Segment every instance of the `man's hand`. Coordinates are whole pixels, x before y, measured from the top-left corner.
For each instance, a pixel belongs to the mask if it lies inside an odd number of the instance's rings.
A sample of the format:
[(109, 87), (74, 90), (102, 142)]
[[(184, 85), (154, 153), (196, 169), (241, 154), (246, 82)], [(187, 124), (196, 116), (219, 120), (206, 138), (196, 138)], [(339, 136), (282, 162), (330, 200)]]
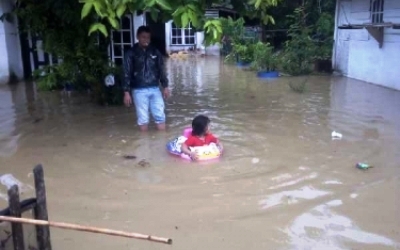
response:
[(132, 99), (129, 92), (124, 92), (124, 104), (128, 107), (130, 107), (132, 103)]
[(169, 98), (170, 94), (170, 91), (168, 87), (166, 88), (164, 88), (162, 92), (163, 92), (163, 95), (164, 99), (165, 99)]

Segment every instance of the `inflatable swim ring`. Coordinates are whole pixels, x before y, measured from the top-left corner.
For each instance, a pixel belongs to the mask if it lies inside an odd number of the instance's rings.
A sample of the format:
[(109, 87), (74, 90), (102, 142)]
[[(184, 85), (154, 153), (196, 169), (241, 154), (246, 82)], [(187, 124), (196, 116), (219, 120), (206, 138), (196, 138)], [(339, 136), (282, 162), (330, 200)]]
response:
[[(192, 151), (196, 151), (199, 156), (199, 161), (210, 160), (216, 159), (220, 157), (222, 153), (220, 149), (214, 142), (209, 145), (198, 147), (190, 147), (191, 152)], [(192, 159), (187, 155), (181, 152), (181, 145), (186, 141), (188, 137), (191, 133), (191, 129), (189, 128), (184, 130), (183, 136), (180, 136), (171, 141), (167, 143), (166, 147), (168, 152), (172, 154), (188, 160)]]

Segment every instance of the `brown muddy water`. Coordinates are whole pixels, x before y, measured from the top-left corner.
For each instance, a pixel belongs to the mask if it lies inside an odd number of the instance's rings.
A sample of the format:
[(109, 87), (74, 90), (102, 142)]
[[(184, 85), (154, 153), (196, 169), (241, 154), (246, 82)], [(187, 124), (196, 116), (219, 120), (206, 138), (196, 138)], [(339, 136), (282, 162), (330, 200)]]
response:
[[(33, 180), (31, 172), (35, 164), (42, 163), (45, 169), (48, 196), (49, 216), (51, 220), (110, 228), (172, 238), (175, 243), (171, 246), (130, 239), (57, 229), (51, 230), (53, 248), (58, 250), (85, 249), (175, 249), (179, 250), (262, 249), (398, 249), (400, 241), (400, 195), (400, 92), (340, 77), (316, 76), (308, 78), (308, 90), (302, 94), (295, 93), (286, 86), (289, 81), (303, 81), (303, 78), (282, 78), (272, 81), (258, 80), (254, 74), (222, 63), (216, 58), (205, 58), (183, 61), (168, 61), (168, 67), (173, 95), (167, 102), (168, 129), (166, 133), (151, 132), (141, 135), (135, 124), (136, 119), (132, 109), (121, 107), (99, 107), (88, 102), (85, 96), (63, 93), (38, 93), (32, 85), (22, 83), (15, 87), (0, 87), (0, 179), (0, 207), (6, 207), (6, 186), (19, 180), (24, 198), (33, 196)], [(223, 141), (227, 153), (217, 162), (191, 163), (169, 156), (165, 149), (166, 142), (181, 133), (195, 115), (201, 113), (209, 115), (212, 121), (212, 129)], [(375, 166), (367, 171), (354, 168), (356, 162), (365, 162)], [(342, 140), (333, 140), (330, 135), (335, 130), (343, 135)], [(122, 157), (126, 154), (137, 155), (137, 160), (127, 160)], [(137, 163), (146, 160), (150, 165), (144, 167)], [(34, 234), (29, 234), (28, 239), (34, 242)]]

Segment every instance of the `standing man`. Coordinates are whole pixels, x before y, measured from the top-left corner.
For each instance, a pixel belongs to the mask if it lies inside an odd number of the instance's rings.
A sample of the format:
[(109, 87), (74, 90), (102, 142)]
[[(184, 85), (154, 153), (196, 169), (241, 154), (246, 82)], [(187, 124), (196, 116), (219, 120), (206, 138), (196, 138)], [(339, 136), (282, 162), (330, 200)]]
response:
[(149, 110), (157, 126), (158, 130), (165, 130), (166, 126), (165, 108), (164, 99), (169, 97), (168, 81), (164, 66), (164, 59), (160, 52), (154, 47), (150, 45), (151, 33), (150, 28), (146, 26), (140, 26), (137, 31), (137, 36), (138, 42), (124, 54), (124, 80), (123, 84), (124, 94), (124, 104), (129, 107), (132, 103), (132, 97), (136, 109), (137, 121), (141, 131), (147, 131), (149, 122)]

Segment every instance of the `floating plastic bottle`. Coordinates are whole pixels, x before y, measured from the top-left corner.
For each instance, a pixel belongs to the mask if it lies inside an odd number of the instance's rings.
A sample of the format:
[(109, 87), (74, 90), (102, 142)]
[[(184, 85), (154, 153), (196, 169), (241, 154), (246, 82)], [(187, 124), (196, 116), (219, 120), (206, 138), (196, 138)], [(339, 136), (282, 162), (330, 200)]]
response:
[(342, 139), (343, 136), (341, 136), (343, 135), (335, 131), (333, 131), (331, 135), (332, 137), (332, 139)]
[(366, 170), (373, 167), (373, 166), (370, 165), (365, 163), (357, 163), (356, 166), (358, 169)]

